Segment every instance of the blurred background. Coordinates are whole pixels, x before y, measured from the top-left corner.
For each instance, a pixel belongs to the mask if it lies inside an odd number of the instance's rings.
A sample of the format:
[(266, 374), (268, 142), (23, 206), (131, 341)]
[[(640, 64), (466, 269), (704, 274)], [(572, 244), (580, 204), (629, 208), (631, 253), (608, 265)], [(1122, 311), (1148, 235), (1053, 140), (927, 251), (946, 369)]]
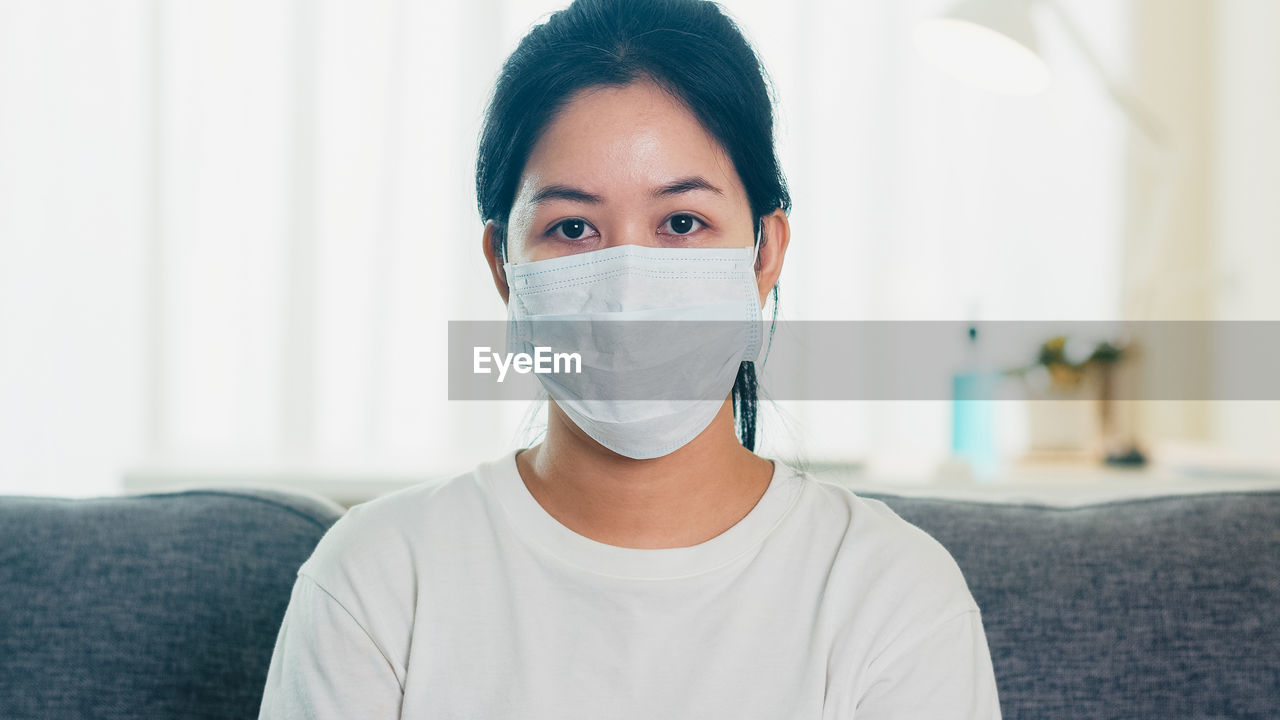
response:
[[(448, 401), (444, 350), (449, 320), (502, 320), (506, 315), (482, 258), (474, 189), (474, 151), (481, 113), (502, 61), (529, 27), (566, 3), (519, 0), (0, 0), (0, 492), (77, 496), (200, 481), (277, 481), (354, 493), (463, 472), (528, 440), (526, 404)], [(1280, 3), (1264, 0), (999, 0), (997, 13), (1023, 13), (1049, 81), (1037, 94), (1001, 94), (959, 79), (925, 47), (924, 22), (950, 13), (951, 3), (931, 0), (725, 0), (770, 71), (778, 103), (778, 143), (794, 200), (791, 245), (781, 283), (781, 320), (1280, 320), (1280, 43)], [(781, 402), (764, 408), (762, 453), (892, 479), (931, 477), (955, 452), (954, 406), (939, 402)], [(1228, 462), (1280, 463), (1280, 402), (1143, 401), (1122, 408), (1128, 430), (1152, 460), (1192, 447)], [(994, 417), (1002, 462), (1025, 457), (1047, 424), (1074, 422), (1075, 410), (1031, 420), (1037, 402), (999, 402)], [(1058, 449), (1097, 460), (1097, 439), (1075, 437)]]

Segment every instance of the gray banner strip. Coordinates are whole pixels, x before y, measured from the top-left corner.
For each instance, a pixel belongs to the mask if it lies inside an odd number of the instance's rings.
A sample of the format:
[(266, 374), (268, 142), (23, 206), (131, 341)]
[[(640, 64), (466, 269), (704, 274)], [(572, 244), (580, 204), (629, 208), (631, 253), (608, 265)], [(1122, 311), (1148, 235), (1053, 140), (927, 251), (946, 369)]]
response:
[[(757, 361), (762, 396), (778, 400), (1060, 400), (1108, 398), (1116, 400), (1280, 400), (1280, 321), (983, 321), (782, 321), (750, 327), (743, 322), (543, 321), (521, 328), (532, 344), (547, 341), (527, 362), (508, 356), (506, 321), (450, 321), (449, 326), (449, 396), (451, 400), (529, 400), (540, 396), (543, 379), (577, 388), (586, 400), (649, 400), (682, 401), (724, 399), (717, 386), (698, 389), (696, 379), (723, 368), (737, 338), (748, 332), (762, 332), (766, 344)], [(582, 369), (577, 373), (564, 356), (580, 354)]]

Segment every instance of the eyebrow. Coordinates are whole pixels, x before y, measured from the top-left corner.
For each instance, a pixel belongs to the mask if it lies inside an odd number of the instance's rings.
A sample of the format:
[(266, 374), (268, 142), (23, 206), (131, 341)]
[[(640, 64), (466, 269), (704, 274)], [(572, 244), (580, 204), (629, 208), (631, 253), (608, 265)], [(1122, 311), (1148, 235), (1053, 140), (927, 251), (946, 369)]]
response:
[[(600, 204), (604, 201), (601, 196), (568, 185), (554, 184), (539, 189), (532, 197), (530, 203), (535, 206), (552, 199), (557, 199), (590, 204)], [(668, 197), (698, 190), (709, 191), (722, 196), (724, 192), (701, 176), (687, 176), (657, 188), (651, 194), (656, 198)]]
[(689, 192), (697, 190), (705, 190), (723, 196), (724, 192), (701, 176), (687, 176), (654, 190), (653, 197), (665, 197)]
[(557, 199), (593, 204), (599, 204), (604, 201), (601, 197), (583, 190), (569, 186), (556, 184), (544, 187), (537, 191), (530, 200), (531, 205), (539, 205), (548, 200)]

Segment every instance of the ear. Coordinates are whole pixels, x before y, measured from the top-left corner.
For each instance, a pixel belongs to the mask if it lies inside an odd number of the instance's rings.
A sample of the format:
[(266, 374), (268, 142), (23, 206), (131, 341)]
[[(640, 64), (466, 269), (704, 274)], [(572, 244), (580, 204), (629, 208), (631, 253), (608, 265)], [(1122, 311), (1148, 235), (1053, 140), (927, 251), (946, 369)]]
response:
[(504, 303), (509, 301), (509, 289), (503, 266), (503, 260), (496, 255), (494, 242), (500, 230), (494, 220), (488, 220), (485, 225), (482, 237), (483, 252), (493, 277), (494, 283)]
[(768, 295), (776, 285), (782, 269), (790, 234), (788, 216), (779, 208), (761, 219), (763, 236), (756, 265), (756, 272), (762, 308)]

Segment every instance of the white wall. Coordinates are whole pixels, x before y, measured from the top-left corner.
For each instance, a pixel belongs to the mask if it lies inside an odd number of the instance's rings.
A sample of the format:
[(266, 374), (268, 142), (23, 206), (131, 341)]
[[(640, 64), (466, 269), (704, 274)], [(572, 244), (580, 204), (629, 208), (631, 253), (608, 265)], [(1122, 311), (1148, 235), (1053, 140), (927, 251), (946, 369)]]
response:
[(147, 98), (147, 36), (137, 19), (144, 4), (127, 0), (100, 3), (60, 0), (21, 2), (0, 0), (0, 492), (79, 494), (101, 491), (109, 482), (108, 472), (136, 458), (142, 447), (146, 355), (144, 303), (148, 206), (145, 199), (149, 128), (138, 119)]
[[(75, 493), (113, 490), (122, 468), (169, 457), (197, 464), (211, 455), (250, 462), (313, 446), (361, 464), (375, 458), (460, 469), (506, 447), (524, 411), (444, 401), (437, 348), (446, 320), (502, 317), (482, 262), (469, 182), (476, 120), (499, 60), (552, 0), (393, 2), (0, 0), (0, 490)], [(783, 12), (766, 0), (730, 0), (772, 71), (779, 92), (780, 146), (796, 199), (793, 247), (783, 279), (783, 319), (955, 319), (980, 299), (982, 319), (1105, 319), (1120, 315), (1120, 216), (1126, 199), (1120, 171), (1127, 124), (1051, 17), (1042, 18), (1042, 42), (1058, 81), (1048, 94), (1032, 101), (989, 96), (956, 84), (916, 58), (909, 36), (915, 20), (944, 6), (943, 0), (806, 0)], [(1280, 301), (1272, 276), (1280, 266), (1280, 80), (1280, 49), (1270, 40), (1280, 18), (1276, 0), (1064, 0), (1109, 66), (1127, 75), (1131, 33), (1158, 38), (1139, 88), (1194, 141), (1174, 217), (1178, 248), (1155, 273), (1205, 271), (1187, 300), (1223, 318), (1275, 318)], [(925, 468), (947, 449), (949, 407), (939, 403), (811, 404), (794, 410), (794, 430), (814, 459), (918, 460)], [(1267, 449), (1280, 434), (1280, 413), (1273, 404), (1195, 409), (1168, 433), (1205, 432), (1205, 415), (1223, 409), (1215, 433), (1240, 448)], [(1155, 309), (1176, 317), (1176, 284)], [(298, 27), (295, 13), (308, 7), (315, 34)]]
[[(1275, 38), (1280, 25), (1280, 3), (1273, 0), (1214, 0), (1215, 18), (1212, 37), (1215, 51), (1212, 136), (1215, 152), (1211, 171), (1213, 179), (1213, 251), (1224, 281), (1217, 299), (1216, 318), (1223, 320), (1280, 320), (1280, 45)], [(1223, 444), (1249, 454), (1280, 456), (1280, 401), (1217, 402), (1215, 436)]]

